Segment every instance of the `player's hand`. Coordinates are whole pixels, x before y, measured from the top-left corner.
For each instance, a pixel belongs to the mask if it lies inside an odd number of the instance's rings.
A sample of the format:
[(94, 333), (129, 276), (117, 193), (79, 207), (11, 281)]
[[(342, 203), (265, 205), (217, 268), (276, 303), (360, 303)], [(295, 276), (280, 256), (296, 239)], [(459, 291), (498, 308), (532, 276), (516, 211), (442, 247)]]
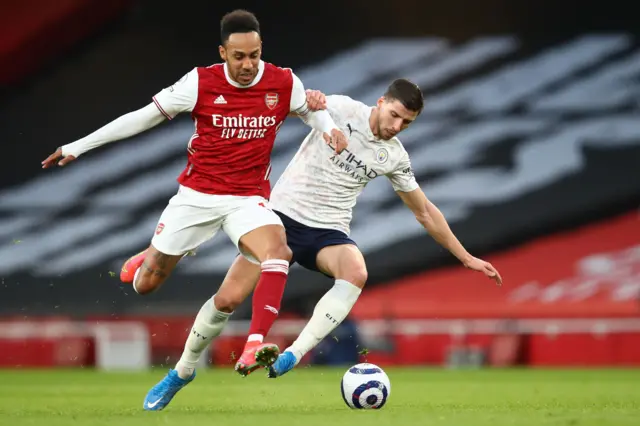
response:
[(308, 107), (311, 111), (326, 110), (326, 98), (325, 94), (320, 91), (316, 90), (306, 89), (306, 98)]
[(76, 159), (76, 157), (72, 155), (63, 156), (62, 152), (62, 148), (58, 148), (54, 153), (50, 155), (41, 163), (43, 168), (47, 168), (55, 166), (56, 164), (61, 167), (67, 164)]
[(488, 262), (482, 260), (478, 258), (472, 257), (464, 266), (470, 269), (475, 271), (482, 272), (489, 278), (494, 280), (498, 286), (502, 286), (502, 279), (498, 271)]
[(336, 154), (341, 153), (348, 146), (348, 142), (346, 137), (343, 132), (337, 129), (331, 129), (331, 135), (323, 132), (323, 137), (325, 141), (330, 147), (334, 149)]

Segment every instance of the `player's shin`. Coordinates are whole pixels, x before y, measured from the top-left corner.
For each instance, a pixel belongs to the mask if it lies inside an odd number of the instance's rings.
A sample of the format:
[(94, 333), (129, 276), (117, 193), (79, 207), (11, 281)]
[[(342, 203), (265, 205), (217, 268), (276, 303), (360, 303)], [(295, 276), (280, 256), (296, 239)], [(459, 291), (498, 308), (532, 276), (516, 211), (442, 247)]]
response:
[(253, 294), (252, 315), (248, 341), (262, 341), (264, 337), (270, 330), (278, 315), (282, 298), (284, 291), (288, 273), (289, 261), (273, 259), (262, 262), (261, 267), (261, 275)]
[(344, 280), (338, 279), (330, 290), (319, 300), (314, 309), (313, 315), (295, 342), (286, 350), (291, 352), (296, 356), (297, 362), (308, 352), (317, 345), (344, 320), (356, 302), (362, 290), (353, 284)]
[(183, 353), (175, 368), (180, 378), (184, 379), (188, 379), (193, 373), (201, 355), (211, 343), (213, 339), (220, 334), (227, 322), (231, 314), (223, 312), (217, 310), (213, 302), (213, 298), (210, 298), (201, 308), (197, 315), (189, 335), (187, 339)]

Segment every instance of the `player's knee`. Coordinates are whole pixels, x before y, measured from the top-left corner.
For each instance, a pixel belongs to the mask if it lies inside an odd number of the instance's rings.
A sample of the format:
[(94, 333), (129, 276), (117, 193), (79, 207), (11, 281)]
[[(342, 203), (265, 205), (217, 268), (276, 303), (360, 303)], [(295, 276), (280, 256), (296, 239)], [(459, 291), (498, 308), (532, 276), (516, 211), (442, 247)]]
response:
[(282, 256), (284, 256), (279, 258), (281, 259), (291, 261), (293, 257), (293, 253), (289, 246), (285, 244), (282, 249), (283, 251)]
[(345, 278), (344, 279), (348, 281), (357, 287), (362, 289), (365, 285), (368, 278), (368, 273), (366, 267), (363, 265), (359, 265), (352, 268), (344, 274)]
[(268, 251), (266, 255), (266, 259), (278, 259), (282, 260), (291, 261), (293, 254), (289, 247), (286, 243), (283, 243), (272, 246)]
[(244, 295), (239, 291), (225, 290), (221, 288), (221, 291), (215, 294), (213, 298), (214, 305), (217, 310), (221, 312), (230, 313), (234, 311), (244, 300)]

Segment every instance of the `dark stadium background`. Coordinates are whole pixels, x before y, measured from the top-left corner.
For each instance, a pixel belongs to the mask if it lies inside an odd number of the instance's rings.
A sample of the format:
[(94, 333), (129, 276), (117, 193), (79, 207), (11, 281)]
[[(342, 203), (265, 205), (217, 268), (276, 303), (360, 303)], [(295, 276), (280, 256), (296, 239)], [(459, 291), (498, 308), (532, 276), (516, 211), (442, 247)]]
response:
[[(2, 203), (2, 197), (43, 176), (57, 176), (62, 170), (40, 170), (40, 161), (57, 147), (80, 138), (122, 114), (146, 105), (152, 96), (195, 66), (218, 62), (219, 20), (224, 13), (236, 8), (248, 8), (260, 18), (264, 44), (264, 60), (299, 71), (368, 40), (411, 37), (440, 37), (457, 47), (479, 36), (514, 36), (522, 44), (508, 60), (515, 63), (586, 34), (626, 34), (631, 40), (628, 47), (603, 59), (583, 72), (596, 72), (613, 61), (632, 54), (637, 47), (637, 21), (629, 6), (614, 7), (616, 2), (581, 2), (484, 0), (471, 2), (434, 0), (286, 2), (274, 1), (219, 2), (204, 0), (172, 1), (156, 0), (96, 2), (28, 0), (0, 5), (0, 120), (5, 161), (0, 169), (0, 223), (49, 213), (30, 233), (3, 231), (0, 247), (7, 263), (22, 244), (42, 244), (34, 240), (64, 221), (81, 220), (88, 210), (89, 192), (48, 210), (35, 200), (18, 209)], [(640, 138), (631, 136), (627, 145), (618, 149), (583, 148), (585, 162), (580, 172), (505, 203), (480, 207), (466, 220), (454, 223), (453, 229), (476, 256), (506, 255), (519, 245), (586, 225), (608, 223), (626, 214), (637, 215), (640, 198)], [(30, 266), (0, 273), (0, 315), (21, 319), (55, 316), (78, 319), (136, 316), (179, 319), (186, 328), (202, 302), (213, 293), (224, 275), (217, 273), (189, 273), (189, 258), (154, 296), (140, 297), (113, 277), (115, 263), (133, 254), (134, 250), (106, 258), (100, 264), (64, 274), (36, 274)], [(370, 276), (368, 291), (387, 288), (384, 298), (394, 299), (393, 286), (406, 284), (419, 274), (456, 265), (426, 234), (382, 244), (367, 254)], [(332, 281), (300, 269), (292, 271), (283, 305), (286, 315), (305, 315)], [(520, 141), (508, 139), (478, 158), (478, 163), (514, 168), (513, 148)], [(474, 69), (435, 88), (425, 86), (426, 104), (434, 95), (476, 79), (494, 68)], [(452, 313), (440, 313), (455, 319), (465, 308), (483, 310), (473, 299), (481, 291), (460, 286)], [(588, 113), (587, 119), (639, 112), (637, 98), (603, 110)], [(620, 306), (606, 302), (602, 315), (638, 319), (637, 301)], [(415, 64), (409, 52), (394, 71), (375, 76), (378, 81), (390, 80), (429, 63)], [(524, 317), (566, 317), (566, 306), (562, 305), (522, 311)], [(386, 315), (378, 299), (359, 306), (358, 315), (368, 319)], [(126, 142), (119, 142), (86, 155), (70, 167), (76, 167), (88, 159), (98, 159)], [(422, 313), (419, 293), (411, 307), (412, 319), (435, 319), (426, 307)], [(135, 214), (142, 216), (163, 207), (168, 198), (159, 198), (144, 205)], [(438, 171), (418, 170), (424, 190), (429, 196), (429, 183), (441, 176)], [(166, 165), (169, 161), (145, 163), (145, 152), (138, 152), (141, 173)], [(638, 232), (637, 221), (601, 240), (611, 242), (624, 233)], [(513, 271), (527, 271), (526, 262), (505, 273), (505, 286), (515, 285)], [(248, 301), (235, 313), (234, 320), (247, 319), (251, 308)], [(630, 93), (638, 95), (639, 72), (628, 80)], [(550, 254), (541, 268), (568, 268), (572, 265), (553, 265), (556, 254)], [(349, 67), (348, 73), (365, 72), (372, 64), (362, 63)], [(104, 191), (114, 182), (95, 183), (91, 191)], [(499, 317), (519, 317), (518, 308), (495, 315)], [(558, 121), (575, 119), (572, 113), (558, 112)], [(492, 289), (495, 307), (507, 301)], [(70, 186), (55, 187), (62, 201)], [(465, 111), (457, 111), (449, 118), (466, 119)], [(510, 113), (526, 112), (526, 106), (518, 105)], [(109, 229), (91, 238), (109, 238)], [(118, 216), (121, 211), (116, 208), (106, 213)], [(575, 315), (582, 319), (589, 307)], [(133, 180), (135, 172), (121, 177)], [(494, 265), (500, 268), (499, 256)]]

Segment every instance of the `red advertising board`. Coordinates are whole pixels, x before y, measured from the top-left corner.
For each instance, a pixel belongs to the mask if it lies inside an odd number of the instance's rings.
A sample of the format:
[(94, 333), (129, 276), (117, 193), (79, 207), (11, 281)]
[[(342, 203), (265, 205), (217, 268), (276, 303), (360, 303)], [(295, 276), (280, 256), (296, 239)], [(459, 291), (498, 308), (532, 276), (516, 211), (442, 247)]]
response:
[(504, 279), (504, 286), (498, 287), (479, 273), (467, 270), (460, 266), (426, 272), (365, 291), (351, 313), (357, 319), (386, 318), (498, 318), (503, 317), (522, 318), (545, 317), (624, 317), (640, 315), (640, 214), (636, 211), (624, 215), (570, 231), (545, 237), (513, 249), (485, 258), (499, 269)]

